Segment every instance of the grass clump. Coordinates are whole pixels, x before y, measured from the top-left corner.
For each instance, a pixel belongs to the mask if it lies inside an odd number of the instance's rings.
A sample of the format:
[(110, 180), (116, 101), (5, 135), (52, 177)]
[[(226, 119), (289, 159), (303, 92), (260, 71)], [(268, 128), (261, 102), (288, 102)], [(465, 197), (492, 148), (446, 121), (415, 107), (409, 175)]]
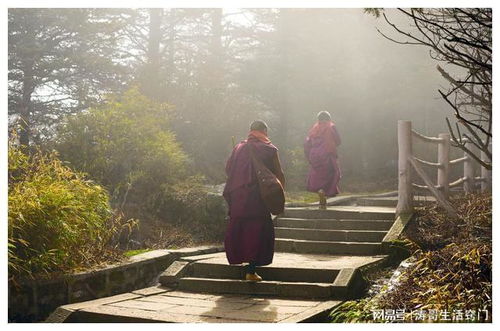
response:
[(289, 203), (312, 203), (317, 202), (319, 201), (319, 197), (317, 193), (305, 191), (287, 191), (286, 194), (286, 202)]

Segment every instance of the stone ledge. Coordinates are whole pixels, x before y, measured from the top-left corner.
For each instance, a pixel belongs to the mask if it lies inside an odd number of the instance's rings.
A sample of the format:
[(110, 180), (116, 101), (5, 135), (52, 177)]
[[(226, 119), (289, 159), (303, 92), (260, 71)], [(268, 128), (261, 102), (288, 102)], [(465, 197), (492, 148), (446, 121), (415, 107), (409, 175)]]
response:
[(72, 274), (64, 275), (58, 278), (49, 280), (28, 280), (20, 283), (19, 289), (9, 283), (9, 320), (23, 322), (38, 321), (45, 318), (59, 306), (111, 296), (144, 288), (157, 283), (159, 275), (173, 262), (181, 257), (205, 254), (224, 251), (222, 246), (200, 246), (175, 250), (160, 249), (136, 255), (121, 263), (104, 267), (100, 269)]
[(410, 215), (399, 215), (396, 219), (391, 227), (385, 236), (382, 241), (382, 243), (388, 243), (399, 238), (399, 237), (404, 230), (406, 226), (413, 217), (414, 213)]
[(169, 285), (178, 283), (179, 279), (184, 275), (186, 274), (186, 272), (187, 266), (191, 263), (188, 261), (175, 261), (160, 275), (159, 280), (162, 285)]
[(398, 240), (400, 236), (403, 232), (408, 224), (415, 216), (415, 214), (411, 214), (409, 215), (399, 215), (391, 227), (382, 241), (382, 249), (383, 253), (389, 255), (388, 264), (391, 265), (397, 265), (403, 260), (409, 257), (410, 255), (409, 251), (402, 247), (394, 244), (394, 241)]

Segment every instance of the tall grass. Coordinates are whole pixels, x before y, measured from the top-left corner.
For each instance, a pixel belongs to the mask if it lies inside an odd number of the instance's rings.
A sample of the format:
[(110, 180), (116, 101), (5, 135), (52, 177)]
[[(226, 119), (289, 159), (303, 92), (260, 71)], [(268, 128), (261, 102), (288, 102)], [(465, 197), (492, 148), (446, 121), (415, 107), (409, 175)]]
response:
[(29, 157), (23, 154), (19, 148), (10, 143), (8, 152), (9, 158), (9, 185), (8, 200), (9, 204), (8, 221), (8, 245), (9, 279), (13, 280), (24, 277), (66, 270), (85, 264), (95, 256), (99, 256), (113, 237), (118, 220), (112, 217), (106, 190), (85, 178), (82, 174), (73, 171), (62, 163), (54, 153), (35, 152)]

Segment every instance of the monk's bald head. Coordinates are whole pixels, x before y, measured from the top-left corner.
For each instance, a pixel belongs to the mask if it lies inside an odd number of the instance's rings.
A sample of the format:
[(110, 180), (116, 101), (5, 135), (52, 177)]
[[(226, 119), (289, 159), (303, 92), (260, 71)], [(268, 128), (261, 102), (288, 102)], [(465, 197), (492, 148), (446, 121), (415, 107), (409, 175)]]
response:
[(322, 111), (318, 113), (317, 117), (318, 121), (329, 121), (331, 120), (331, 116), (329, 112), (327, 111)]
[(260, 120), (256, 120), (252, 122), (250, 128), (251, 131), (256, 131), (267, 132), (268, 128), (267, 124), (264, 121)]

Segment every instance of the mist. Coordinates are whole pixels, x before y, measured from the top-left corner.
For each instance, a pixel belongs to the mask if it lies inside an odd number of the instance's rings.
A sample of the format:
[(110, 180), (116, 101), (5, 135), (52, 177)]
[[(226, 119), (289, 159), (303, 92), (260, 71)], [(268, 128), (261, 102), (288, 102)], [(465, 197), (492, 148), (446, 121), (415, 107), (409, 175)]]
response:
[[(11, 9), (9, 23), (10, 80), (9, 103), (10, 127), (14, 128), (27, 102), (31, 103), (31, 142), (43, 144), (58, 140), (58, 127), (66, 122), (69, 116), (87, 111), (106, 103), (110, 95), (119, 95), (134, 87), (153, 101), (169, 105), (169, 128), (185, 152), (194, 171), (201, 173), (209, 184), (219, 184), (225, 181), (224, 167), (234, 143), (246, 138), (251, 120), (260, 119), (268, 122), (270, 138), (279, 149), (290, 190), (304, 190), (307, 166), (302, 150), (303, 142), (319, 111), (328, 110), (332, 115), (343, 141), (339, 149), (339, 159), (343, 172), (342, 184), (346, 192), (377, 188), (392, 189), (396, 187), (397, 134), (397, 120), (411, 120), (415, 129), (424, 134), (432, 136), (447, 131), (445, 118), (453, 114), (436, 90), (448, 85), (436, 69), (437, 61), (432, 59), (427, 47), (398, 44), (385, 38), (376, 29), (397, 40), (399, 35), (380, 17), (365, 13), (363, 9), (91, 9)], [(26, 62), (19, 50), (23, 19), (34, 21), (30, 15), (36, 16), (39, 52), (34, 60), (33, 88), (28, 100), (23, 98), (21, 73)], [(411, 29), (409, 20), (391, 9), (384, 11), (401, 29)], [(58, 29), (75, 38), (74, 44), (59, 41), (54, 33)], [(51, 69), (52, 51), (61, 58)], [(79, 19), (85, 22), (83, 28), (69, 23)], [(52, 50), (42, 48), (50, 41), (56, 45)]]

